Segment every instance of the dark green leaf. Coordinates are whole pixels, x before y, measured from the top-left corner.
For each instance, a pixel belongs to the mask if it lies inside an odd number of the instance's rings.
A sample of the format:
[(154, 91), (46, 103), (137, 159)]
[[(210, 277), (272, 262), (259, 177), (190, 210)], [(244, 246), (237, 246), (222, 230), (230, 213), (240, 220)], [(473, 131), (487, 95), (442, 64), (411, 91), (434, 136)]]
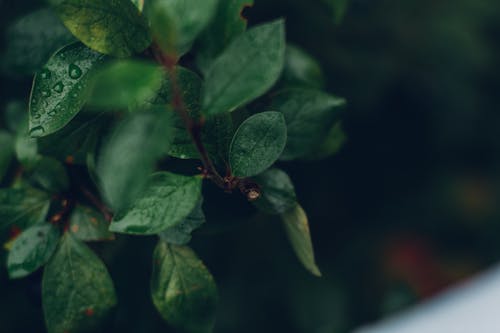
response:
[(44, 192), (25, 186), (26, 187), (7, 189), (0, 189), (0, 229), (14, 225), (22, 229), (37, 223), (43, 221), (47, 215), (50, 203), (50, 196)]
[(71, 34), (64, 26), (51, 9), (41, 9), (20, 19), (9, 28), (6, 33), (6, 45), (5, 52), (0, 62), (4, 70), (16, 74), (31, 74), (40, 69), (47, 61), (52, 54), (58, 49), (74, 40), (74, 38)]
[(50, 258), (57, 246), (59, 237), (59, 232), (57, 228), (50, 224), (42, 224), (33, 226), (24, 231), (20, 236), (16, 238), (8, 255), (7, 263), (7, 267), (10, 278), (19, 278), (27, 276), (45, 264)]
[(116, 216), (110, 227), (110, 231), (133, 234), (156, 234), (168, 228), (180, 224), (191, 212), (195, 207), (199, 200), (201, 195), (201, 185), (202, 181), (201, 177), (193, 176), (186, 176), (165, 172), (158, 172), (151, 176), (148, 184), (128, 210), (121, 214)]
[(200, 39), (200, 49), (198, 53), (197, 62), (204, 73), (213, 61), (230, 43), (235, 38), (245, 31), (247, 26), (247, 21), (242, 15), (243, 8), (253, 6), (253, 0), (219, 0), (215, 17)]
[(42, 70), (35, 75), (30, 99), (29, 128), (31, 137), (41, 137), (56, 132), (67, 124), (81, 109), (86, 102), (88, 81), (90, 76), (97, 66), (103, 62), (105, 56), (93, 51), (80, 43), (73, 43), (57, 51), (49, 60)]
[(189, 333), (207, 333), (212, 332), (215, 320), (215, 313), (217, 301), (217, 289), (211, 274), (190, 248), (182, 246), (170, 245), (161, 240), (154, 251), (153, 270), (151, 285), (151, 292), (154, 304), (159, 312), (166, 321), (173, 326)]
[(244, 121), (237, 130), (231, 143), (229, 155), (229, 160), (234, 176), (247, 177), (257, 175), (272, 165), (278, 159), (286, 144), (287, 132), (285, 121), (281, 113), (270, 111), (256, 114)]
[(94, 332), (102, 320), (116, 304), (116, 297), (112, 281), (102, 261), (84, 244), (67, 232), (63, 237), (54, 255), (45, 268), (42, 284), (42, 300), (45, 319), (48, 333), (83, 332)]
[(199, 228), (205, 221), (205, 216), (202, 207), (203, 200), (199, 200), (198, 204), (196, 206), (186, 218), (179, 224), (175, 226), (168, 228), (159, 234), (160, 238), (170, 244), (183, 245), (187, 244), (191, 239), (191, 233), (195, 230)]
[(118, 57), (127, 57), (137, 53), (141, 52), (149, 46), (151, 42), (151, 38), (147, 23), (134, 4), (129, 0), (115, 0), (111, 1), (93, 0), (49, 0), (49, 2), (68, 29), (80, 40), (89, 47), (101, 53), (112, 55)]
[(326, 138), (329, 131), (339, 116), (339, 112), (345, 104), (345, 100), (324, 93), (319, 91), (302, 89), (290, 89), (280, 93), (274, 97), (272, 106), (275, 110), (281, 111), (284, 115), (288, 132), (288, 137), (286, 146), (281, 157), (284, 160), (290, 160), (307, 156), (313, 150), (319, 146)]
[(83, 241), (93, 241), (114, 240), (114, 235), (108, 229), (110, 224), (103, 218), (102, 214), (88, 207), (77, 205), (71, 215), (69, 230), (73, 235), (75, 237)]
[(203, 114), (212, 115), (233, 111), (265, 93), (276, 82), (280, 75), (284, 64), (285, 38), (284, 23), (282, 19), (274, 22), (255, 27), (242, 34), (231, 43), (226, 49), (213, 63), (206, 75), (206, 82), (203, 100)]
[(101, 188), (104, 196), (115, 212), (119, 212), (128, 206), (135, 197), (142, 189), (152, 171), (153, 172), (156, 161), (169, 150), (173, 134), (166, 130), (171, 127), (173, 113), (163, 108), (146, 112), (136, 113), (131, 115), (118, 124), (112, 134), (102, 148), (96, 171), (99, 177)]
[(92, 81), (92, 86), (88, 102), (93, 107), (111, 110), (133, 108), (143, 104), (157, 94), (162, 82), (163, 72), (160, 66), (153, 63), (140, 61), (124, 60), (120, 60), (112, 63), (104, 67), (97, 73)]
[(337, 122), (330, 130), (327, 135), (323, 143), (316, 149), (309, 154), (306, 158), (309, 159), (321, 159), (326, 158), (335, 154), (342, 148), (347, 139), (346, 135), (343, 130), (341, 122)]
[(324, 85), (325, 80), (318, 62), (303, 50), (297, 47), (291, 45), (287, 45), (284, 70), (283, 71), (283, 81), (288, 86), (308, 87), (321, 89)]
[(181, 55), (187, 52), (196, 38), (209, 23), (215, 12), (218, 0), (150, 0), (149, 10), (148, 11), (154, 38), (165, 52), (177, 55)]
[(315, 262), (314, 251), (312, 244), (308, 220), (307, 216), (302, 207), (298, 205), (281, 215), (289, 240), (299, 260), (309, 272), (316, 276), (322, 276)]
[(297, 204), (297, 200), (294, 187), (288, 175), (284, 171), (274, 168), (266, 171), (255, 178), (256, 183), (260, 185), (262, 189), (262, 194), (259, 200), (255, 201), (255, 205), (261, 210), (270, 214), (280, 214), (284, 213), (295, 206)]
[(34, 183), (34, 184), (51, 193), (56, 193), (64, 191), (68, 189), (69, 185), (69, 179), (66, 170), (62, 164), (58, 161), (54, 159), (46, 157), (43, 157), (37, 164), (34, 168), (30, 176), (30, 181)]
[(14, 155), (14, 139), (11, 134), (5, 131), (0, 131), (0, 183), (5, 175), (11, 163), (12, 159)]

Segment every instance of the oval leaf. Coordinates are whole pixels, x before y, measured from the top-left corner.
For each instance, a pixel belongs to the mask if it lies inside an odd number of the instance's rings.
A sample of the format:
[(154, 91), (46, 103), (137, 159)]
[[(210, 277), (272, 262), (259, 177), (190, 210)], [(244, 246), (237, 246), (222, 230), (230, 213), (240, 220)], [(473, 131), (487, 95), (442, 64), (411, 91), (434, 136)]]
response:
[(61, 49), (52, 56), (42, 70), (35, 75), (30, 99), (29, 128), (31, 137), (41, 137), (57, 131), (66, 125), (81, 109), (86, 101), (87, 86), (90, 75), (97, 65), (103, 62), (105, 56), (93, 51), (80, 43), (73, 43)]
[(240, 35), (213, 63), (206, 75), (206, 81), (203, 102), (203, 114), (210, 115), (233, 111), (265, 93), (278, 79), (282, 70), (284, 62), (285, 43), (284, 20), (280, 20), (255, 27)]
[(145, 189), (139, 195), (137, 199), (126, 212), (115, 217), (110, 227), (110, 231), (133, 234), (156, 234), (168, 228), (179, 224), (188, 216), (195, 207), (199, 200), (201, 195), (201, 178), (188, 176), (179, 175), (167, 172), (159, 172), (152, 175)]
[(101, 321), (116, 304), (116, 297), (113, 283), (106, 268), (100, 259), (84, 244), (77, 240), (67, 232), (63, 237), (54, 255), (45, 268), (42, 284), (42, 297), (43, 309), (48, 333), (81, 332), (87, 332), (94, 331)]
[(82, 42), (89, 47), (101, 53), (112, 55), (118, 57), (127, 57), (137, 53), (141, 52), (149, 46), (151, 42), (151, 38), (147, 23), (142, 15), (140, 15), (138, 8), (129, 0), (115, 0), (111, 1), (93, 0), (49, 0), (49, 2), (68, 29)]
[(321, 273), (316, 265), (314, 255), (307, 215), (306, 214), (301, 206), (297, 204), (295, 207), (281, 215), (286, 232), (290, 242), (299, 260), (307, 270), (316, 276), (321, 276)]
[(75, 238), (84, 241), (93, 241), (114, 240), (114, 234), (109, 231), (109, 222), (106, 221), (100, 213), (88, 207), (77, 205), (71, 215), (70, 219), (69, 230)]
[(284, 118), (282, 114), (278, 112), (263, 112), (255, 115), (249, 118), (242, 123), (234, 135), (231, 145), (229, 155), (230, 164), (234, 175), (240, 177), (248, 177), (256, 175), (260, 173), (272, 165), (278, 159), (284, 148), (286, 143), (287, 131)]
[(32, 226), (24, 231), (20, 236), (16, 238), (8, 255), (7, 262), (7, 267), (10, 278), (20, 278), (28, 275), (35, 271), (47, 262), (50, 258), (57, 246), (59, 237), (59, 230), (50, 224)]
[(258, 209), (270, 214), (280, 214), (284, 213), (295, 206), (297, 204), (297, 200), (294, 187), (288, 175), (284, 171), (274, 168), (266, 171), (255, 178), (255, 181), (262, 187), (262, 194), (258, 201), (254, 202)]
[(161, 240), (154, 251), (153, 270), (151, 285), (151, 292), (154, 304), (161, 315), (170, 325), (189, 333), (206, 333), (211, 332), (214, 325), (217, 299), (217, 292), (215, 283), (211, 274), (190, 248), (182, 246), (170, 245)]
[(50, 204), (50, 197), (47, 193), (28, 187), (20, 187), (22, 188), (0, 189), (0, 229), (10, 226), (15, 226), (22, 229), (42, 221), (44, 220), (48, 212)]

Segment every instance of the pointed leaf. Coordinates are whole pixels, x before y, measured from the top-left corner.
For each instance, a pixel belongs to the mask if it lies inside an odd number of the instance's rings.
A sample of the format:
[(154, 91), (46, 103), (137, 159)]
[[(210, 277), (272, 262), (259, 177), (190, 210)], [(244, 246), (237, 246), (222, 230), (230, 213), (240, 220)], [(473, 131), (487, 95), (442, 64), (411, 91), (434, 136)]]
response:
[(116, 304), (116, 297), (113, 283), (102, 261), (84, 244), (67, 233), (63, 237), (54, 255), (45, 268), (42, 284), (42, 302), (47, 329), (49, 333), (80, 332), (94, 332), (102, 320)]
[(10, 279), (19, 278), (27, 276), (45, 264), (50, 258), (57, 246), (59, 238), (59, 232), (57, 228), (50, 224), (34, 225), (23, 232), (16, 238), (8, 255), (7, 262), (7, 267)]
[(199, 200), (201, 195), (201, 177), (184, 176), (167, 172), (159, 172), (152, 175), (145, 189), (139, 195), (129, 209), (115, 217), (110, 227), (110, 231), (133, 234), (156, 234), (168, 228), (180, 224), (191, 212), (195, 207)]
[(205, 221), (205, 217), (204, 213), (202, 209), (202, 204), (203, 200), (200, 200), (196, 206), (186, 218), (179, 224), (175, 226), (168, 228), (159, 234), (160, 238), (168, 243), (178, 245), (184, 245), (188, 243), (191, 239), (191, 233), (195, 230), (199, 228)]
[(112, 134), (104, 144), (98, 161), (97, 170), (103, 195), (111, 206), (117, 213), (126, 208), (143, 188), (153, 170), (157, 160), (168, 151), (172, 140), (171, 133), (165, 130), (171, 127), (173, 113), (168, 110), (162, 108), (146, 112), (133, 114), (118, 124)]
[(211, 274), (190, 248), (182, 246), (170, 245), (161, 240), (154, 251), (153, 270), (151, 285), (151, 292), (154, 304), (159, 312), (166, 321), (173, 326), (189, 333), (206, 333), (211, 332), (214, 325), (217, 299), (217, 292), (215, 283)]
[(147, 22), (139, 12), (138, 8), (129, 0), (115, 0), (111, 1), (93, 0), (49, 0), (49, 2), (68, 29), (80, 40), (89, 47), (101, 53), (112, 55), (118, 57), (127, 57), (140, 52), (147, 48), (151, 42), (151, 37), (149, 33)]
[(297, 200), (294, 187), (288, 175), (284, 171), (274, 168), (266, 171), (255, 178), (255, 182), (261, 186), (262, 194), (258, 201), (254, 202), (258, 209), (270, 214), (280, 214), (284, 213), (297, 205)]
[(206, 81), (203, 102), (203, 114), (210, 115), (233, 111), (265, 93), (276, 82), (280, 75), (284, 64), (285, 43), (284, 20), (279, 20), (255, 27), (242, 34), (231, 43), (226, 49), (213, 63), (206, 75)]
[(47, 193), (25, 186), (24, 187), (13, 189), (0, 189), (0, 229), (14, 225), (19, 228), (23, 229), (44, 220), (48, 212), (50, 204), (50, 198)]
[(29, 128), (31, 137), (41, 137), (55, 132), (64, 127), (70, 120), (74, 118), (84, 105), (86, 101), (89, 78), (97, 66), (104, 61), (105, 56), (90, 49), (80, 43), (73, 43), (62, 48), (52, 56), (44, 67), (35, 76), (30, 99)]
[(307, 216), (301, 206), (297, 204), (295, 207), (281, 215), (285, 229), (291, 244), (299, 260), (307, 270), (316, 276), (322, 276), (315, 262), (314, 253)]
[(286, 144), (287, 131), (284, 119), (282, 113), (270, 111), (256, 114), (244, 121), (237, 130), (232, 141), (229, 154), (229, 159), (234, 175), (241, 177), (248, 177), (256, 175), (260, 173), (269, 167), (277, 160)]
[(307, 156), (313, 150), (325, 140), (329, 131), (339, 116), (341, 108), (346, 104), (344, 99), (335, 97), (316, 90), (300, 89), (289, 89), (278, 94), (274, 97), (272, 105), (274, 109), (281, 111), (284, 115), (286, 122), (288, 137), (286, 146), (281, 157), (282, 160), (291, 160)]
[(109, 231), (109, 222), (106, 221), (100, 213), (88, 207), (80, 205), (77, 205), (71, 215), (70, 219), (69, 230), (75, 238), (84, 241), (93, 241), (114, 240), (114, 234)]

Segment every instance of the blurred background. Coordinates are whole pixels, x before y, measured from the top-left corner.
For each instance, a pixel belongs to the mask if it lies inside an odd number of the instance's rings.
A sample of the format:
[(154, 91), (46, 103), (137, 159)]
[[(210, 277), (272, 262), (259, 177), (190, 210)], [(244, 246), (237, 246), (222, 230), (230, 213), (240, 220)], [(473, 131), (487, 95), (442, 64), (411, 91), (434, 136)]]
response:
[[(341, 20), (342, 0), (255, 0), (255, 6), (244, 11), (251, 25), (279, 17), (286, 17), (288, 40), (312, 54), (322, 64), (328, 92), (347, 98), (348, 106), (342, 122), (348, 140), (338, 154), (324, 161), (283, 163), (281, 167), (290, 173), (302, 204), (309, 216), (318, 264), (324, 275), (320, 279), (310, 276), (300, 265), (291, 250), (278, 219), (258, 214), (238, 196), (228, 196), (207, 185), (205, 205), (208, 223), (194, 236), (192, 245), (214, 275), (220, 290), (220, 302), (216, 333), (237, 332), (338, 333), (347, 332), (429, 298), (449, 286), (479, 273), (500, 260), (500, 34), (500, 2), (493, 0), (349, 0)], [(96, 250), (106, 259), (118, 291), (120, 305), (111, 328), (117, 332), (173, 332), (163, 324), (149, 300), (150, 258), (155, 238), (121, 238), (112, 246), (97, 246)], [(40, 274), (16, 282), (8, 281), (3, 266), (0, 271), (0, 332), (44, 332), (40, 303)], [(3, 71), (0, 78), (0, 110), (4, 110), (11, 101), (28, 99), (32, 76)], [(6, 52), (5, 32), (12, 23), (41, 5), (41, 1), (0, 0), (0, 24), (3, 36), (2, 53)]]

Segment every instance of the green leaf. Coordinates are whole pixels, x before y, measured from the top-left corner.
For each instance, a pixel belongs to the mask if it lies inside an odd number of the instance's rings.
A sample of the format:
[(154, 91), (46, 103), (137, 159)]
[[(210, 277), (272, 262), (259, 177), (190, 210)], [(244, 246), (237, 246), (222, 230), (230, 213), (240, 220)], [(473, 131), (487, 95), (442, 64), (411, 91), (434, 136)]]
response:
[(297, 204), (296, 206), (281, 215), (286, 232), (290, 242), (299, 260), (307, 270), (316, 276), (322, 276), (315, 262), (314, 251), (312, 244), (308, 220), (307, 216), (302, 207)]
[(23, 232), (20, 236), (16, 238), (8, 255), (7, 262), (7, 267), (9, 275), (11, 279), (24, 277), (32, 273), (45, 264), (51, 257), (57, 246), (59, 238), (59, 232), (57, 228), (50, 224), (36, 225), (29, 228)]
[(6, 131), (0, 130), (0, 182), (2, 181), (11, 163), (12, 159), (14, 155), (14, 140), (11, 134)]
[(138, 8), (141, 13), (144, 7), (144, 4), (145, 0), (131, 0), (134, 5)]
[(96, 74), (92, 81), (92, 86), (88, 101), (88, 104), (99, 109), (112, 109), (110, 110), (133, 108), (142, 105), (156, 95), (161, 86), (163, 74), (161, 67), (151, 62), (126, 60), (120, 60), (107, 65)]
[(203, 114), (210, 115), (233, 111), (263, 94), (274, 85), (281, 73), (284, 64), (285, 42), (284, 20), (279, 20), (255, 27), (242, 34), (231, 43), (226, 49), (213, 63), (206, 75), (206, 81), (203, 102)]
[(319, 146), (326, 138), (330, 129), (339, 117), (340, 110), (346, 104), (344, 99), (335, 97), (316, 90), (298, 89), (289, 89), (276, 95), (273, 100), (272, 107), (277, 110), (282, 112), (285, 118), (288, 132), (288, 137), (286, 146), (281, 157), (282, 160), (290, 160), (305, 157), (313, 150)]
[(84, 244), (67, 233), (63, 237), (54, 255), (45, 268), (42, 284), (42, 303), (48, 333), (83, 332), (94, 332), (103, 318), (107, 316), (116, 303), (116, 297), (113, 283), (102, 261)]
[(161, 315), (170, 325), (189, 333), (211, 333), (215, 322), (215, 314), (217, 302), (217, 289), (211, 274), (190, 248), (182, 246), (170, 245), (160, 240), (154, 252), (153, 261), (153, 271), (151, 285), (151, 292), (154, 304)]
[(73, 43), (62, 48), (52, 56), (44, 67), (35, 76), (30, 99), (29, 128), (31, 137), (41, 137), (55, 132), (64, 127), (81, 109), (86, 101), (89, 78), (96, 67), (103, 62), (105, 56), (93, 51), (80, 43)]
[(148, 11), (154, 38), (165, 52), (180, 56), (188, 51), (196, 38), (210, 22), (215, 12), (218, 0), (150, 0)]
[(34, 168), (30, 176), (30, 181), (37, 185), (43, 189), (51, 193), (57, 193), (65, 191), (69, 188), (69, 178), (65, 168), (60, 162), (54, 159), (46, 157), (43, 157), (37, 164)]
[(330, 130), (327, 135), (323, 143), (316, 149), (309, 154), (306, 158), (315, 160), (318, 159), (323, 159), (331, 156), (337, 153), (343, 146), (347, 139), (346, 135), (343, 130), (341, 122), (337, 122)]
[(48, 212), (50, 204), (50, 197), (47, 193), (25, 186), (18, 188), (0, 189), (0, 229), (2, 229), (14, 225), (19, 228), (23, 229), (44, 220)]
[(4, 118), (6, 127), (10, 132), (17, 133), (26, 128), (27, 117), (28, 113), (28, 104), (26, 101), (16, 100), (8, 103), (5, 108)]
[(27, 130), (21, 130), (17, 135), (15, 141), (15, 151), (17, 160), (26, 168), (29, 170), (33, 168), (40, 161), (41, 157), (38, 153), (37, 140), (33, 138), (29, 137)]
[(58, 15), (66, 26), (79, 40), (92, 49), (102, 53), (112, 55), (118, 57), (127, 57), (137, 53), (141, 52), (149, 46), (151, 42), (151, 38), (146, 20), (139, 12), (136, 6), (129, 0), (115, 0), (111, 1), (93, 0), (48, 0)]
[(215, 17), (200, 39), (200, 49), (198, 53), (197, 62), (202, 71), (205, 72), (216, 57), (238, 36), (246, 30), (247, 25), (247, 21), (242, 15), (243, 8), (253, 6), (253, 0), (219, 0)]
[(15, 74), (32, 74), (41, 68), (55, 51), (61, 47), (73, 41), (74, 37), (64, 26), (51, 9), (40, 9), (21, 18), (7, 29), (5, 38), (6, 44), (2, 58), (0, 62), (4, 71)]
[(237, 130), (231, 143), (229, 155), (229, 160), (234, 175), (240, 177), (248, 177), (256, 175), (260, 173), (272, 165), (278, 159), (286, 144), (287, 132), (285, 121), (281, 113), (270, 111), (256, 114), (244, 121)]
[(255, 178), (255, 182), (261, 186), (262, 190), (261, 198), (254, 202), (258, 209), (270, 214), (282, 214), (294, 207), (297, 203), (297, 200), (294, 187), (288, 175), (284, 171), (274, 168), (266, 171)]
[(151, 176), (148, 184), (128, 210), (116, 216), (110, 226), (110, 231), (133, 234), (156, 234), (166, 229), (177, 225), (187, 218), (187, 217), (196, 206), (201, 196), (201, 185), (202, 181), (201, 177), (193, 176), (186, 176), (165, 172), (158, 172)]
[(128, 206), (143, 187), (154, 169), (156, 161), (169, 150), (173, 134), (165, 130), (171, 127), (173, 113), (168, 110), (162, 108), (146, 112), (136, 113), (131, 115), (119, 123), (105, 143), (100, 153), (96, 171), (99, 177), (102, 193), (115, 212), (119, 212)]
[(285, 64), (283, 72), (283, 81), (288, 86), (306, 87), (322, 89), (324, 86), (325, 79), (319, 64), (314, 58), (298, 47), (291, 45), (287, 45), (286, 51)]
[(114, 234), (109, 231), (109, 222), (106, 221), (100, 213), (88, 207), (80, 205), (77, 205), (71, 215), (70, 219), (69, 232), (71, 232), (74, 237), (83, 241), (93, 241), (114, 240)]
[(188, 243), (191, 239), (191, 233), (195, 230), (199, 228), (205, 221), (205, 216), (202, 207), (203, 200), (201, 198), (197, 205), (185, 219), (179, 224), (175, 226), (168, 228), (159, 234), (160, 238), (168, 243), (178, 245), (184, 245)]

